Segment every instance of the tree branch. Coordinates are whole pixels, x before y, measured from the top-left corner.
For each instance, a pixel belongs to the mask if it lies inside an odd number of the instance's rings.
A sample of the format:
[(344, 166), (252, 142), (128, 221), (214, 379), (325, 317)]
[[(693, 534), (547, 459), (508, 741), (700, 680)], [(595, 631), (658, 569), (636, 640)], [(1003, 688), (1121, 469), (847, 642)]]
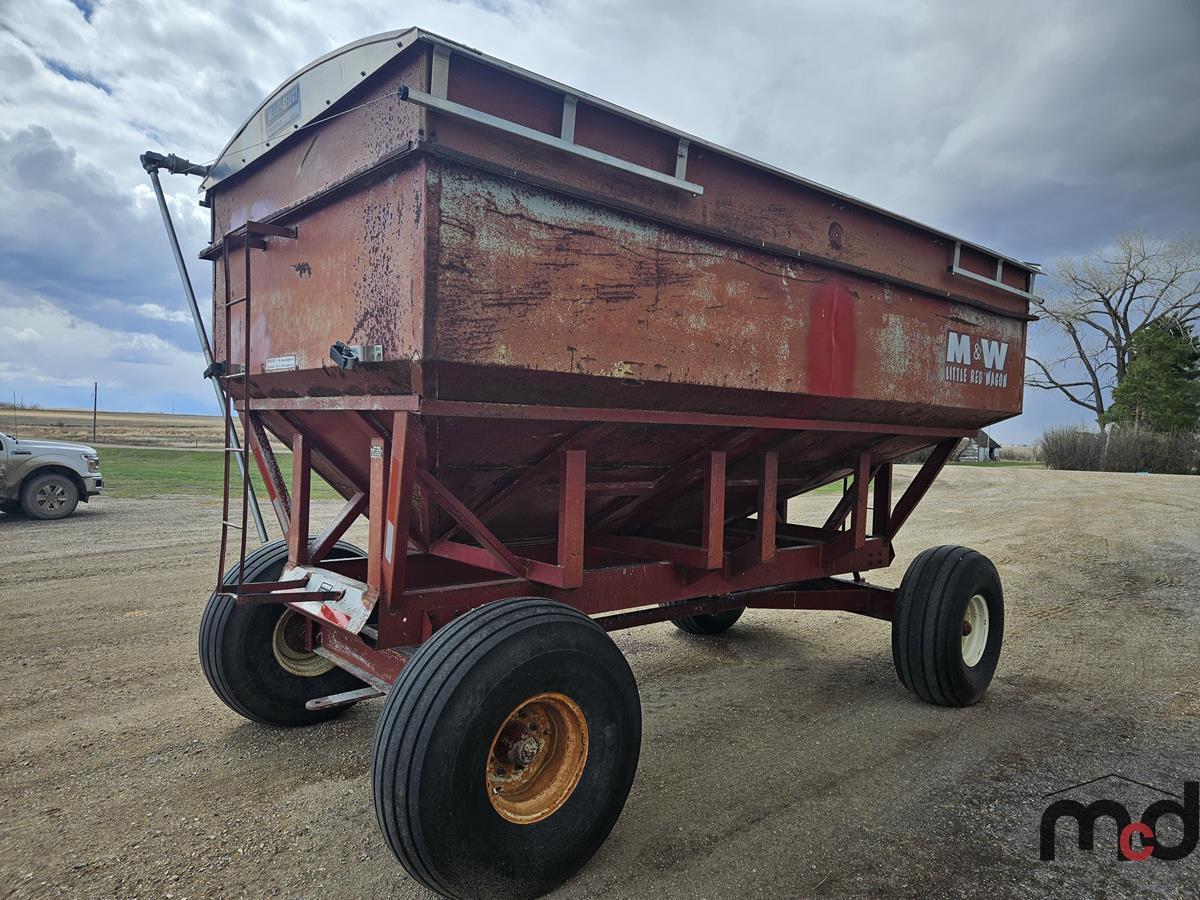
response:
[(1094, 387), (1090, 382), (1061, 382), (1057, 380), (1046, 366), (1040, 361), (1032, 357), (1026, 358), (1042, 370), (1045, 381), (1041, 381), (1031, 378), (1026, 378), (1026, 384), (1031, 387), (1047, 390), (1058, 390), (1072, 402), (1092, 412), (1099, 417), (1104, 411), (1095, 404), (1084, 401), (1071, 392), (1068, 388), (1081, 386), (1088, 387)]

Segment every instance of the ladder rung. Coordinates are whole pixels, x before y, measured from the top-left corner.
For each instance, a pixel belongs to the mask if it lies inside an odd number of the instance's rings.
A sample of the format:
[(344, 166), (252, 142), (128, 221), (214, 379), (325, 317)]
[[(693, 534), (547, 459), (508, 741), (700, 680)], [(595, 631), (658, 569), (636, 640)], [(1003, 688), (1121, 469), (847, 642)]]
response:
[(219, 376), (223, 379), (229, 380), (239, 378), (243, 378), (246, 374), (245, 370), (240, 372), (226, 374)]
[(227, 520), (223, 520), (223, 525), (229, 527), (234, 528), (238, 530), (244, 530), (242, 526), (238, 524), (231, 522)]
[(227, 446), (223, 449), (227, 452), (240, 453), (245, 453), (245, 449), (240, 447)]
[(231, 307), (238, 304), (242, 303), (246, 301), (247, 297), (243, 296), (227, 301), (225, 305), (227, 307)]

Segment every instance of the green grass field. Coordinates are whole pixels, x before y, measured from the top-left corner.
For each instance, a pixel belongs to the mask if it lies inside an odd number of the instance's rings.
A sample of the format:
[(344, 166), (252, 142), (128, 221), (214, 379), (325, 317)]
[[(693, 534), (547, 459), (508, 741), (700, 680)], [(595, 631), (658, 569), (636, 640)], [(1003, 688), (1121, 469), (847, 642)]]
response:
[[(220, 497), (223, 462), (221, 452), (99, 446), (105, 496), (142, 499), (172, 494)], [(318, 476), (313, 481), (312, 495), (318, 499), (339, 498), (338, 494)], [(251, 463), (252, 479), (260, 499), (268, 496), (256, 467)], [(290, 481), (290, 455), (279, 458), (286, 480)], [(240, 484), (235, 462), (231, 459), (231, 482), (237, 489)]]

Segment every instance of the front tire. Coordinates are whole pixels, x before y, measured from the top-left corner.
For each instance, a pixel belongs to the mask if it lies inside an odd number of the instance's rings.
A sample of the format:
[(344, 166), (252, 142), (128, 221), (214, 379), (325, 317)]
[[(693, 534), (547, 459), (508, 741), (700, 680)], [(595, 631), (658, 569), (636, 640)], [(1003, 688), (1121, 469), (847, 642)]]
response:
[(376, 730), (373, 754), (373, 794), (378, 823), (391, 850), (414, 880), (447, 897), (531, 897), (550, 891), (575, 873), (598, 850), (619, 817), (632, 783), (640, 751), (641, 713), (636, 684), (626, 659), (602, 628), (571, 607), (537, 598), (496, 601), (463, 615), (435, 634), (412, 658), (389, 693)]
[(976, 703), (983, 697), (993, 677), (1001, 653), (1004, 613), (1003, 594), (998, 573), (988, 558), (969, 548), (951, 545), (928, 549), (917, 556), (906, 572), (897, 591), (892, 630), (893, 658), (898, 678), (905, 687), (926, 702), (943, 706), (962, 707)]
[[(319, 656), (303, 650), (296, 637), (296, 629), (304, 623), (300, 615), (280, 604), (238, 604), (232, 595), (213, 592), (209, 599), (200, 624), (199, 653), (202, 670), (217, 696), (234, 711), (252, 721), (271, 726), (305, 726), (334, 718), (349, 707), (341, 706), (314, 711), (306, 709), (307, 700), (362, 688), (363, 682)], [(259, 547), (245, 558), (245, 581), (273, 581), (279, 579), (287, 562), (288, 549), (285, 541), (273, 541)], [(343, 555), (363, 555), (360, 550), (347, 542), (338, 542), (333, 550)], [(237, 566), (225, 574), (224, 585), (236, 590)]]
[(60, 473), (53, 472), (47, 474), (33, 477), (25, 485), (21, 494), (21, 506), (25, 513), (30, 517), (42, 520), (53, 520), (65, 518), (75, 511), (79, 501), (79, 489), (70, 477)]

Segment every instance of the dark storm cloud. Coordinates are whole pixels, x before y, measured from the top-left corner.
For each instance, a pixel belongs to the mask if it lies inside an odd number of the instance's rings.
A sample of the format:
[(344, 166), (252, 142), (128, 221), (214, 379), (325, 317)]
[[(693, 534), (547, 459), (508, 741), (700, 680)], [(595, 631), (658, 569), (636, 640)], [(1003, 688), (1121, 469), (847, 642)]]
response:
[[(852, 0), (842, 3), (591, 0), (424, 2), (403, 7), (370, 3), (296, 4), (281, 1), (158, 4), (143, 0), (8, 0), (0, 18), (0, 307), (26, 302), (40, 311), (12, 331), (43, 333), (68, 320), (98, 326), (93, 340), (155, 353), (192, 344), (169, 254), (136, 155), (149, 147), (208, 161), (265, 95), (295, 70), (336, 46), (378, 31), (419, 25), (851, 194), (1019, 257), (1049, 264), (1060, 254), (1093, 252), (1133, 227), (1166, 234), (1200, 229), (1200, 6), (1192, 0), (1148, 3), (1088, 2), (979, 4)], [(195, 204), (194, 180), (164, 180), (189, 255), (207, 239), (205, 219)], [(1062, 402), (1031, 395), (1033, 415), (1009, 427), (1035, 434), (1049, 420), (1087, 416)], [(10, 380), (20, 365), (0, 357), (0, 373)], [(197, 384), (196, 404), (208, 402)]]
[[(138, 312), (144, 304), (159, 304), (178, 293), (157, 211), (146, 204), (139, 208), (135, 197), (109, 174), (79, 159), (75, 149), (61, 145), (47, 129), (33, 125), (10, 136), (0, 135), (0, 208), (22, 212), (0, 219), (0, 272), (5, 283), (21, 286), (59, 303), (63, 308), (87, 320), (125, 330), (153, 324), (150, 330), (169, 340), (189, 340), (186, 324)], [(194, 242), (202, 234), (192, 225), (185, 234)]]

